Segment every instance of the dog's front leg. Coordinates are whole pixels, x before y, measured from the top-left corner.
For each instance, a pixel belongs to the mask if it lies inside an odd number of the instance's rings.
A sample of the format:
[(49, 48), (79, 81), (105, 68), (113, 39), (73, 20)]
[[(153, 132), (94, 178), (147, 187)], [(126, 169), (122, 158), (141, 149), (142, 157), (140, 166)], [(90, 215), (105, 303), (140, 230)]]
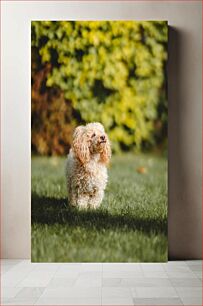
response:
[(97, 190), (89, 199), (89, 206), (90, 208), (94, 208), (94, 209), (99, 207), (103, 199), (104, 195), (104, 191), (102, 190)]
[(89, 202), (89, 195), (85, 194), (81, 194), (77, 199), (77, 206), (82, 209), (84, 208), (84, 209), (88, 208)]
[(85, 189), (87, 193), (91, 196), (95, 194), (98, 190), (98, 187), (94, 180), (92, 179), (93, 180), (88, 180), (86, 183)]

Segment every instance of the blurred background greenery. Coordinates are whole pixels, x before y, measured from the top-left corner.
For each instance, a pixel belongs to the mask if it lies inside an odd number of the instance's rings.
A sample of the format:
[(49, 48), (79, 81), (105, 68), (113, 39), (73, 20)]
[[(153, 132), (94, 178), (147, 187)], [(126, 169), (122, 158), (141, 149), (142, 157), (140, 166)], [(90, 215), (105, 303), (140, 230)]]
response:
[(32, 21), (32, 50), (31, 54), (32, 76), (32, 153), (43, 155), (63, 155), (68, 153), (71, 143), (72, 133), (75, 126), (88, 122), (97, 121), (103, 123), (111, 140), (114, 152), (129, 151), (143, 151), (156, 150), (160, 152), (165, 152), (167, 148), (167, 111), (166, 74), (168, 29), (166, 21)]

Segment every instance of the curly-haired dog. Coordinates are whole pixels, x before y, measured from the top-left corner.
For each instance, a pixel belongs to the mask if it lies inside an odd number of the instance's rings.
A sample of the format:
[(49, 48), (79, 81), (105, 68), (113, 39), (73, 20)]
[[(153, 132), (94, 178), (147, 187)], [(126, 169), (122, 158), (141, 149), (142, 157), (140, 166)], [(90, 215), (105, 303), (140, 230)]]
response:
[(68, 189), (69, 201), (72, 206), (76, 206), (80, 208), (97, 208), (101, 203), (104, 195), (104, 191), (107, 183), (108, 176), (106, 167), (110, 160), (111, 154), (110, 142), (102, 124), (98, 123), (90, 123), (85, 126), (78, 126), (75, 130), (73, 136), (73, 144), (68, 155), (66, 167), (66, 172)]

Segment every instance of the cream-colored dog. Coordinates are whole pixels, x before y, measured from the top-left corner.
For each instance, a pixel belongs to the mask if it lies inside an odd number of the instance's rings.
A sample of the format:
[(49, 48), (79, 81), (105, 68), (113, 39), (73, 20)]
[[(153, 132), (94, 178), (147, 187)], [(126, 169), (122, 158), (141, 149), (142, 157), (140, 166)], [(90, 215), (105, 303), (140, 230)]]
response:
[(111, 152), (110, 143), (107, 134), (105, 133), (103, 125), (99, 123), (90, 123), (85, 126), (78, 126), (75, 130), (73, 136), (73, 144), (68, 155), (66, 166), (66, 172), (69, 201), (70, 205), (82, 208), (95, 208), (99, 207), (102, 201), (108, 177), (106, 167), (110, 160), (111, 156)]

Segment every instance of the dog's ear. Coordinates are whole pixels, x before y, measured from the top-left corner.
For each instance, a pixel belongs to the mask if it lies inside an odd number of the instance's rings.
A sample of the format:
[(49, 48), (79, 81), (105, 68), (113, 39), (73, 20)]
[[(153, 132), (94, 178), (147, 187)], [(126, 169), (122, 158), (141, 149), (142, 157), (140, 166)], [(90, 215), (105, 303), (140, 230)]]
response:
[(90, 159), (90, 155), (87, 138), (85, 131), (85, 127), (83, 126), (78, 126), (75, 130), (73, 134), (73, 150), (78, 160), (83, 164), (89, 161)]
[(105, 146), (103, 150), (100, 154), (100, 161), (105, 164), (108, 165), (110, 161), (111, 157), (111, 149), (110, 142), (107, 136), (106, 137), (107, 140)]

